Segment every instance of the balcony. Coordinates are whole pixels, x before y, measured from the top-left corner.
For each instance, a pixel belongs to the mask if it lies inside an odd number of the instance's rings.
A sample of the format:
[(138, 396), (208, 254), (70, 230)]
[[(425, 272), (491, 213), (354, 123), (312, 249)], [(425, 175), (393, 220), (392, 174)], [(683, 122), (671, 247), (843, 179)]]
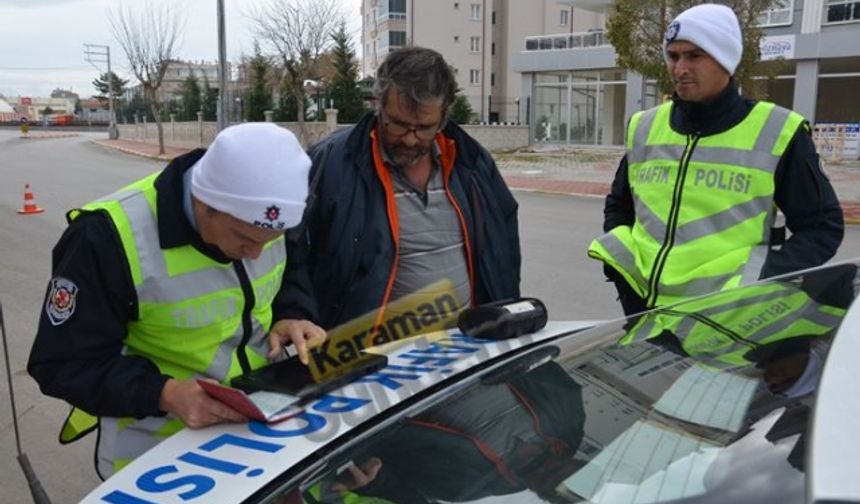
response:
[(604, 30), (600, 29), (583, 32), (548, 35), (525, 37), (525, 51), (547, 51), (590, 48), (602, 47), (612, 45), (604, 38)]
[(600, 13), (611, 7), (615, 0), (556, 0), (557, 5), (569, 6)]

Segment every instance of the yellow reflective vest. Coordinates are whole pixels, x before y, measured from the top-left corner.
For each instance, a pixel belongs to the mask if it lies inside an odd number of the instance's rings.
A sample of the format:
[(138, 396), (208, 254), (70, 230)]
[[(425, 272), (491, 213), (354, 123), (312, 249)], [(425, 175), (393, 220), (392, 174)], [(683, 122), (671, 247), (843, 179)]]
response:
[(635, 221), (632, 226), (618, 226), (593, 241), (588, 250), (589, 256), (602, 261), (619, 272), (649, 307), (667, 305), (687, 298), (749, 283), (759, 278), (769, 249), (771, 229), (776, 215), (774, 172), (791, 139), (804, 120), (799, 114), (767, 102), (758, 102), (740, 123), (723, 132), (709, 136), (681, 135), (670, 127), (672, 103), (668, 102), (657, 107), (635, 114), (628, 125), (627, 140), (628, 181), (634, 201)]
[(750, 358), (762, 347), (796, 338), (814, 338), (829, 335), (839, 326), (846, 313), (846, 309), (818, 303), (797, 285), (790, 282), (776, 282), (730, 289), (713, 295), (687, 301), (671, 307), (659, 308), (643, 315), (618, 343), (624, 345), (661, 336), (664, 331), (672, 332), (686, 353), (701, 363), (715, 368), (728, 369), (743, 367), (756, 363)]
[[(117, 230), (129, 267), (138, 302), (138, 318), (129, 322), (122, 352), (127, 355), (139, 355), (152, 361), (162, 373), (179, 380), (201, 377), (209, 377), (224, 382), (237, 375), (265, 364), (268, 350), (267, 334), (272, 322), (272, 303), (281, 285), (286, 263), (286, 254), (283, 237), (266, 244), (259, 258), (223, 264), (210, 258), (190, 245), (166, 249), (161, 248), (158, 234), (157, 193), (154, 183), (160, 173), (155, 173), (104, 198), (84, 206), (83, 211), (106, 211)], [(60, 441), (64, 443), (75, 441), (99, 425), (98, 470), (103, 477), (107, 477), (162, 440), (184, 427), (181, 421), (169, 415), (139, 419), (102, 417), (98, 419), (74, 407), (60, 433)], [(82, 212), (74, 211), (69, 215), (73, 220)]]

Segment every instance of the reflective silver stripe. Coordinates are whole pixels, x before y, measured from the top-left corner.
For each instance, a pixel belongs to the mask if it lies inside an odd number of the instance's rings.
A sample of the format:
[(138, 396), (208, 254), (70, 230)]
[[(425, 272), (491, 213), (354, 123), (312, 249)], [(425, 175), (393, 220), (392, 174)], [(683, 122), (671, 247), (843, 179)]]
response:
[(667, 285), (660, 282), (658, 289), (659, 295), (678, 296), (687, 297), (710, 293), (716, 291), (721, 290), (724, 284), (730, 280), (734, 274), (728, 274), (694, 279), (682, 284)]
[(636, 266), (635, 258), (632, 252), (615, 236), (610, 233), (607, 233), (600, 237), (598, 240), (616, 261), (624, 270), (635, 278), (638, 283), (642, 286), (646, 285), (646, 281)]
[[(677, 228), (675, 236), (675, 246), (679, 245), (726, 230), (746, 220), (757, 217), (763, 212), (767, 212), (771, 209), (773, 204), (771, 195), (765, 195), (739, 204), (717, 213), (682, 225)], [(636, 209), (638, 218), (639, 207), (638, 203)]]
[(123, 430), (119, 431), (119, 423), (121, 419), (113, 417), (100, 417), (100, 432), (97, 450), (99, 473), (106, 478), (114, 473), (114, 461), (123, 459), (132, 460), (143, 454), (162, 440), (153, 434), (161, 429), (170, 421), (175, 418), (170, 415), (163, 417), (148, 417), (134, 421)]
[(696, 312), (703, 315), (708, 316), (731, 310), (736, 310), (748, 306), (760, 303), (764, 303), (776, 299), (780, 299), (792, 296), (798, 292), (796, 291), (787, 292), (785, 289), (766, 293), (760, 295), (742, 298), (730, 303), (702, 310)]
[(134, 189), (127, 189), (129, 190), (120, 191), (104, 196), (92, 202), (93, 203), (99, 203), (116, 201), (121, 200), (140, 193), (140, 190)]
[(647, 160), (664, 159), (677, 164), (684, 154), (686, 149), (686, 145), (672, 145), (668, 144), (654, 145), (647, 145), (643, 144), (634, 145), (629, 157), (631, 164), (644, 162)]
[[(207, 369), (205, 374), (220, 381), (224, 381), (228, 377), (231, 366), (233, 353), (241, 342), (243, 334), (243, 329), (241, 323), (236, 332), (220, 344), (212, 361)], [(269, 350), (268, 339), (268, 333), (252, 315), (252, 335), (247, 345), (247, 349), (252, 350), (263, 358), (267, 355)]]
[[(698, 144), (692, 154), (690, 163), (700, 162), (724, 165), (730, 165), (760, 170), (770, 174), (774, 173), (780, 157), (772, 155), (770, 151), (742, 150), (725, 147), (711, 147)], [(641, 145), (633, 148), (629, 157), (633, 162), (640, 163), (647, 160), (664, 159), (676, 162), (681, 159), (685, 152), (685, 145)]]
[(243, 331), (242, 324), (239, 324), (237, 330), (227, 339), (222, 342), (219, 346), (212, 361), (206, 371), (206, 375), (219, 381), (224, 381), (228, 376), (231, 366), (233, 353), (241, 342)]
[(739, 272), (741, 276), (740, 284), (742, 285), (751, 283), (759, 280), (769, 251), (769, 245), (762, 245), (753, 247), (746, 262), (740, 265)]
[(642, 198), (634, 198), (636, 220), (643, 230), (655, 242), (662, 242), (667, 233), (667, 226), (656, 213), (651, 210), (647, 205)]
[(155, 277), (151, 276), (145, 277), (143, 282), (138, 288), (138, 297), (141, 302), (160, 303), (174, 303), (232, 288), (238, 288), (238, 279), (233, 268), (228, 266), (223, 268), (211, 266), (204, 269), (171, 277)]
[(790, 111), (779, 106), (774, 105), (758, 137), (754, 150), (761, 152), (771, 153), (777, 142), (784, 126), (790, 115)]
[(637, 125), (634, 136), (634, 145), (645, 145), (646, 143), (654, 121), (660, 108), (659, 105), (643, 112), (641, 117)]
[[(212, 265), (206, 268), (170, 277), (164, 276), (147, 276), (139, 288), (139, 299), (144, 302), (161, 303), (173, 303), (209, 294), (220, 291), (239, 287), (239, 281), (235, 271), (231, 264), (222, 265)], [(242, 262), (252, 282), (273, 271), (277, 264), (284, 261), (286, 254), (282, 243), (276, 245), (264, 249), (259, 258), (255, 260), (243, 260)]]
[(267, 274), (271, 273), (279, 263), (286, 261), (286, 254), (285, 243), (281, 237), (264, 248), (259, 258), (253, 260), (245, 259), (242, 262), (251, 279), (258, 279)]
[(160, 246), (157, 221), (151, 209), (143, 192), (138, 192), (118, 201), (125, 213), (133, 235), (141, 271), (141, 279), (152, 277), (166, 277), (166, 266)]
[(646, 322), (638, 329), (636, 329), (636, 334), (631, 342), (640, 341), (647, 338), (656, 326), (656, 316), (653, 314), (648, 317)]

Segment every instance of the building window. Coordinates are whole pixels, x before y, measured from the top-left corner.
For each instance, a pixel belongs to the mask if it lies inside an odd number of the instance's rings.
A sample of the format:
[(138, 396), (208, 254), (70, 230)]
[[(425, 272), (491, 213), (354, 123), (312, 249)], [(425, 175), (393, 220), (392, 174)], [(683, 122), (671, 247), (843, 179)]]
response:
[(459, 36), (455, 35), (453, 38), (453, 39), (455, 43), (459, 43)]
[(480, 20), (481, 18), (481, 8), (480, 4), (471, 4), (471, 12), (470, 19), (473, 20)]
[(759, 17), (757, 21), (759, 26), (773, 26), (788, 25), (792, 24), (793, 14), (794, 0), (777, 0), (772, 3), (772, 7), (764, 11)]
[(496, 51), (496, 46), (495, 42), (492, 42), (491, 45), (491, 55), (495, 55)]
[(474, 53), (478, 53), (481, 52), (480, 39), (480, 37), (474, 36), (470, 38), (470, 52)]
[(406, 20), (406, 0), (383, 0), (381, 6), (377, 20), (380, 21), (384, 21), (388, 19)]
[(491, 86), (495, 86), (495, 72), (491, 73)]
[(860, 21), (860, 2), (848, 0), (827, 0), (826, 5), (826, 23), (834, 23)]
[(494, 26), (496, 23), (496, 11), (493, 11), (491, 17), (491, 22)]
[(470, 73), (469, 81), (471, 85), (479, 85), (480, 83), (480, 71), (476, 69), (472, 69), (471, 68)]
[(560, 11), (559, 12), (559, 25), (562, 26), (567, 26), (569, 23), (569, 10), (565, 9)]
[(389, 46), (402, 46), (406, 45), (406, 31), (389, 31)]
[(457, 2), (454, 3), (454, 8), (455, 10), (459, 9), (459, 3)]

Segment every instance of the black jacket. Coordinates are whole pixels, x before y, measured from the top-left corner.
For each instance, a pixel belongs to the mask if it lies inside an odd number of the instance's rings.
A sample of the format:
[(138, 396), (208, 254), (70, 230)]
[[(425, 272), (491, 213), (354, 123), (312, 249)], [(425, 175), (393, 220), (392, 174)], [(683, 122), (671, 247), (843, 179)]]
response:
[[(287, 289), (283, 290), (282, 307), (293, 318), (314, 320), (326, 330), (380, 307), (394, 261), (394, 242), (387, 215), (385, 190), (375, 171), (370, 133), (377, 123), (373, 112), (366, 114), (355, 127), (335, 133), (310, 150), (313, 163), (310, 176), (312, 180), (318, 170), (322, 170), (306, 220), (305, 235), (288, 244)], [(520, 254), (517, 217), (518, 205), (502, 178), (489, 153), (455, 124), (449, 123), (442, 132), (456, 143), (456, 156), (450, 180), (450, 191), (463, 212), (471, 248), (475, 280), (473, 300), (475, 304), (519, 296)]]
[[(130, 416), (138, 418), (163, 415), (158, 406), (161, 390), (169, 377), (161, 374), (156, 365), (144, 357), (121, 354), (127, 323), (138, 318), (137, 298), (130, 271), (117, 230), (105, 212), (87, 212), (72, 221), (53, 250), (52, 277), (68, 279), (77, 286), (74, 312), (64, 321), (56, 326), (47, 314), (50, 286), (41, 313), (38, 329), (28, 363), (28, 371), (39, 384), (43, 393), (62, 399), (92, 414), (113, 417)], [(161, 249), (167, 249), (190, 244), (214, 260), (226, 264), (232, 262), (218, 250), (203, 243), (186, 218), (183, 209), (183, 175), (203, 154), (204, 150), (196, 150), (174, 160), (156, 179), (159, 235)], [(275, 312), (273, 320), (284, 318)]]
[[(763, 278), (823, 264), (835, 254), (842, 240), (844, 228), (842, 211), (833, 188), (821, 169), (808, 123), (804, 122), (794, 135), (775, 172), (775, 202), (785, 217), (785, 224), (791, 235), (779, 249), (771, 249), (762, 271)], [(686, 102), (675, 97), (669, 124), (676, 132), (687, 135), (697, 133), (701, 136), (711, 135), (725, 131), (738, 124), (749, 114), (756, 101), (741, 97), (733, 81), (714, 101), (708, 104)], [(628, 166), (626, 155), (621, 161), (605, 203), (603, 228), (606, 232), (620, 225), (632, 225), (635, 219), (634, 204), (628, 181)]]

